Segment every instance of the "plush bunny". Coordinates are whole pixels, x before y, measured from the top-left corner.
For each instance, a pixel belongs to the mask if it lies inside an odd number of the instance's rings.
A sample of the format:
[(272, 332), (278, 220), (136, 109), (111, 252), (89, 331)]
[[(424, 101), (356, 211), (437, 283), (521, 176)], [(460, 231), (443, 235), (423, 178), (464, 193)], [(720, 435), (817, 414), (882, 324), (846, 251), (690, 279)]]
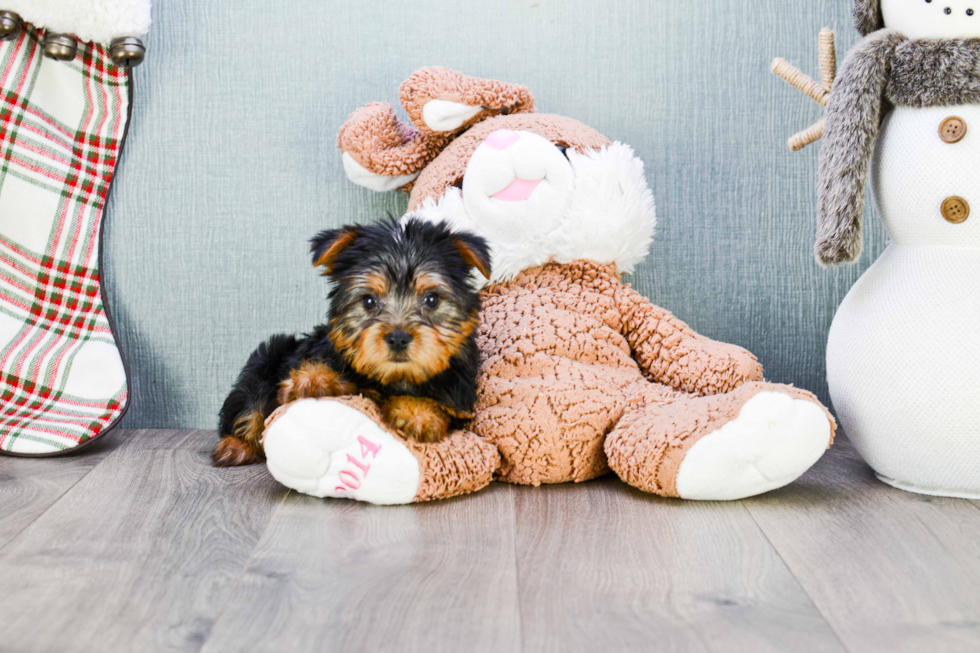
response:
[(820, 159), (816, 255), (820, 263), (834, 264), (856, 260), (862, 249), (861, 222), (869, 173), (876, 207), (891, 239), (888, 247), (850, 291), (837, 312), (829, 334), (827, 360), (829, 391), (845, 431), (882, 480), (903, 489), (930, 494), (980, 497), (980, 347), (975, 336), (980, 315), (980, 214), (980, 85), (980, 4), (970, 0), (855, 0), (854, 13), (857, 28), (865, 37), (847, 56), (829, 94)]
[(757, 359), (742, 348), (707, 339), (621, 282), (620, 273), (631, 271), (647, 254), (655, 223), (653, 200), (640, 161), (629, 148), (570, 118), (536, 113), (532, 97), (523, 87), (467, 77), (441, 67), (417, 71), (400, 89), (402, 103), (415, 126), (399, 123), (390, 105), (374, 104), (355, 112), (339, 132), (346, 171), (354, 181), (377, 190), (410, 187), (409, 214), (482, 235), (491, 245), (494, 273), (484, 290), (479, 342), (482, 358), (479, 395), (470, 433), (458, 433), (437, 444), (418, 444), (382, 426), (375, 406), (365, 398), (309, 399), (285, 406), (270, 418), (264, 442), (270, 471), (283, 484), (316, 496), (341, 496), (378, 503), (401, 503), (445, 497), (481, 488), (493, 479), (529, 485), (589, 480), (613, 470), (628, 484), (656, 495), (694, 499), (736, 499), (772, 490), (793, 481), (816, 461), (832, 440), (835, 422), (810, 392), (765, 382)]

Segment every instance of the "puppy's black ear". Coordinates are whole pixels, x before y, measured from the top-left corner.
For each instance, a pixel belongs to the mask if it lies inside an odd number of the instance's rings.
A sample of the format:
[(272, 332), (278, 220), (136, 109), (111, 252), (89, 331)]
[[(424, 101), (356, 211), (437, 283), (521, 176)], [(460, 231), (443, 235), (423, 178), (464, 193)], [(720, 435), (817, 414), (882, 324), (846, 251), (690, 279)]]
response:
[(322, 231), (310, 240), (311, 245), (310, 249), (314, 266), (323, 267), (323, 274), (331, 274), (338, 255), (353, 243), (358, 234), (354, 227), (347, 226), (336, 229)]
[(491, 260), (488, 246), (485, 240), (478, 236), (467, 233), (458, 233), (453, 236), (453, 243), (460, 253), (466, 265), (475, 268), (488, 280), (491, 278)]

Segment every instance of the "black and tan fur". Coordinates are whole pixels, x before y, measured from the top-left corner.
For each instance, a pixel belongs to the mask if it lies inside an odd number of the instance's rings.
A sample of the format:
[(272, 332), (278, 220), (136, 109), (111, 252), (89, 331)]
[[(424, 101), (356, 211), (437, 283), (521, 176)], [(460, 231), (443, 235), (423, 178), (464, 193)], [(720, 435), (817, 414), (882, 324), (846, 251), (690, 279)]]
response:
[(258, 347), (250, 357), (220, 412), (221, 440), (211, 456), (216, 466), (242, 465), (261, 461), (265, 419), (279, 406), (303, 398), (364, 394), (378, 402), (388, 424), (408, 437), (423, 441), (438, 441), (454, 426), (470, 417), (476, 397), (476, 375), (480, 357), (474, 340), (481, 300), (470, 279), (474, 267), (489, 278), (490, 266), (487, 244), (480, 238), (414, 219), (402, 224), (390, 219), (374, 225), (345, 227), (321, 232), (311, 242), (313, 261), (333, 283), (328, 321), (303, 338), (278, 334)]

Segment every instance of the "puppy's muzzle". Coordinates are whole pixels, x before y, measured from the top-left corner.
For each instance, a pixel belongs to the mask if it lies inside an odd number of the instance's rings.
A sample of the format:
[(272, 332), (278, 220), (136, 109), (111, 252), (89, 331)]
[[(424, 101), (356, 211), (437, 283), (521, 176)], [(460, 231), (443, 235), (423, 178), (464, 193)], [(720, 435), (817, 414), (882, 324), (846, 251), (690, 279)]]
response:
[(403, 330), (399, 329), (388, 334), (384, 339), (388, 347), (392, 353), (401, 353), (405, 351), (413, 341), (412, 335)]

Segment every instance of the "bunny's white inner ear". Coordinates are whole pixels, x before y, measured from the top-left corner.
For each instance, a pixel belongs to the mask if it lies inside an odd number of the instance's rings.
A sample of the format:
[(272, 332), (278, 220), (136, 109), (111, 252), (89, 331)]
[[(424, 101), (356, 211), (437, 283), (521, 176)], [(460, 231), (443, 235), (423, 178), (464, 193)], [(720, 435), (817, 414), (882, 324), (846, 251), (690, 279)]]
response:
[(454, 131), (483, 110), (483, 106), (471, 106), (451, 101), (438, 99), (427, 102), (423, 107), (423, 120), (430, 129), (436, 132), (445, 132)]
[(377, 192), (386, 192), (400, 188), (417, 178), (419, 173), (394, 177), (390, 177), (377, 174), (368, 170), (358, 163), (348, 152), (344, 152), (342, 156), (344, 170), (350, 180), (356, 184)]

